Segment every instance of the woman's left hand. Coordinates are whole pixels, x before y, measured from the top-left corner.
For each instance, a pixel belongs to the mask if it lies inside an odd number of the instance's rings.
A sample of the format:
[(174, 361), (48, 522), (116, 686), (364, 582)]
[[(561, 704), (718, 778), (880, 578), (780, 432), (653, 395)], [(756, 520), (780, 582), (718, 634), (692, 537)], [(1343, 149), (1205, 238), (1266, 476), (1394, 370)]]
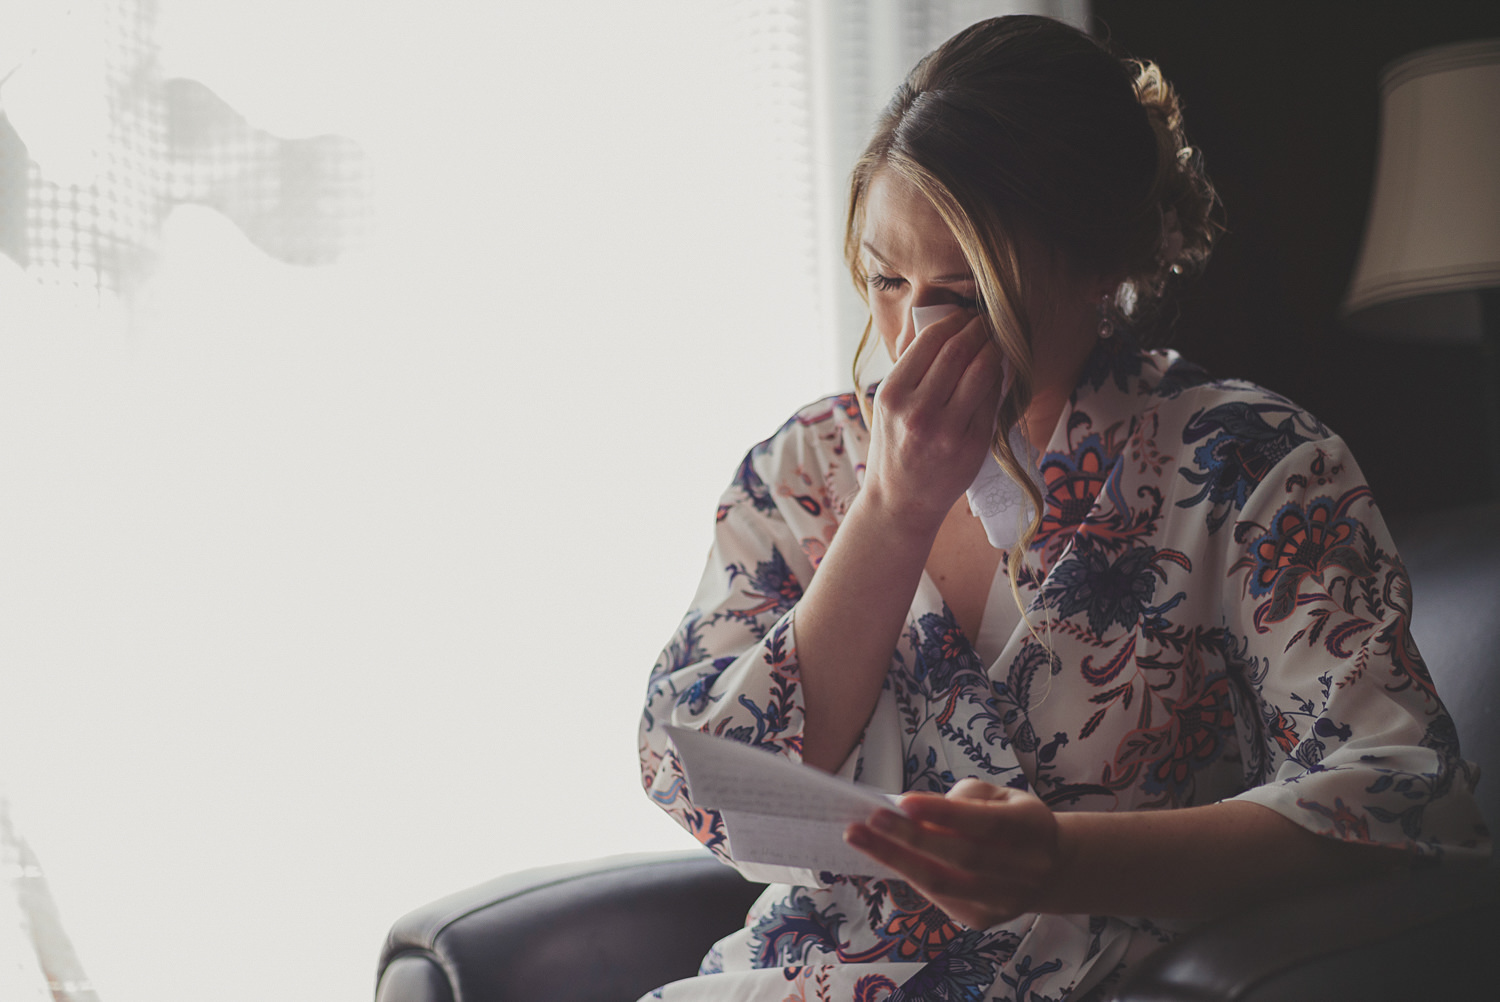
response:
[(900, 800), (905, 817), (892, 811), (878, 811), (867, 823), (850, 825), (844, 839), (860, 851), (892, 868), (953, 919), (971, 928), (986, 928), (1037, 909), (1061, 874), (1062, 854), (1057, 816), (1034, 794), (965, 778), (944, 796), (928, 793), (910, 793)]

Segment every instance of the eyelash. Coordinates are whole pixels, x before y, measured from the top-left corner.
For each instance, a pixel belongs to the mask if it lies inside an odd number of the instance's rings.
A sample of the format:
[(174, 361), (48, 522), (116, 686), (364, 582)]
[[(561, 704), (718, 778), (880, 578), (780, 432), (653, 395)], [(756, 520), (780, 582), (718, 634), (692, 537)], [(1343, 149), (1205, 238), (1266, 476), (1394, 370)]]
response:
[[(884, 292), (893, 291), (905, 284), (905, 280), (875, 273), (868, 276), (867, 282), (871, 287)], [(974, 298), (955, 296), (961, 307), (983, 313), (983, 298)]]

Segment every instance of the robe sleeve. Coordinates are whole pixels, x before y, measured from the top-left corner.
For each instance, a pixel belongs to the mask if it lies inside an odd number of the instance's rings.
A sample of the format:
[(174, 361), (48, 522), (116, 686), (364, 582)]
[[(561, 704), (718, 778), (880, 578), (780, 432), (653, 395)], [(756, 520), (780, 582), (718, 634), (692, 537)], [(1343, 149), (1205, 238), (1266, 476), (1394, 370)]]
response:
[(1478, 769), (1461, 758), (1457, 733), (1409, 632), (1412, 603), (1411, 585), (1364, 478), (1340, 438), (1301, 443), (1266, 475), (1248, 499), (1229, 539), (1224, 615), (1229, 634), (1229, 666), (1244, 703), (1239, 709), (1247, 791), (1233, 798), (1258, 803), (1321, 835), (1347, 841), (1401, 847), (1427, 857), (1482, 858), (1489, 853), (1489, 839), (1472, 794)]
[(795, 607), (813, 568), (757, 467), (777, 445), (775, 439), (752, 450), (721, 500), (706, 569), (688, 613), (652, 670), (639, 735), (643, 785), (651, 799), (723, 860), (753, 879), (807, 883), (810, 872), (737, 864), (728, 858), (723, 821), (718, 812), (695, 806), (675, 750), (662, 725), (690, 727), (800, 761), (804, 717), (795, 641)]

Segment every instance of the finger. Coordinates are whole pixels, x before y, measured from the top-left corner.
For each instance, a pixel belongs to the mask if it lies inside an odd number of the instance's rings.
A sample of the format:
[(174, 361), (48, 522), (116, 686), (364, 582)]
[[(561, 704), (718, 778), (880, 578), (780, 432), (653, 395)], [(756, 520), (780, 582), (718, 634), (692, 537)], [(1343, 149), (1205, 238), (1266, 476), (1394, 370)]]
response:
[(1000, 786), (974, 777), (967, 777), (958, 781), (945, 795), (945, 799), (992, 800), (1007, 800), (1016, 792), (1013, 788)]
[(951, 406), (973, 414), (989, 424), (978, 430), (992, 435), (994, 415), (1000, 405), (1003, 382), (1003, 358), (998, 347), (987, 339), (971, 358), (957, 382), (950, 396)]
[(964, 868), (919, 850), (897, 839), (892, 838), (864, 824), (853, 824), (845, 832), (845, 841), (859, 851), (891, 868), (930, 899), (946, 898), (958, 901), (981, 902), (999, 892), (998, 884), (993, 878)]
[(966, 331), (973, 318), (973, 314), (954, 314), (926, 326), (913, 339), (897, 359), (887, 377), (887, 381), (895, 381), (898, 386), (913, 388), (920, 384), (931, 368), (938, 355), (948, 344)]
[(1007, 835), (1014, 836), (1020, 820), (1015, 806), (1008, 797), (1003, 799), (954, 799), (928, 797), (919, 799), (903, 800), (901, 805), (912, 823), (945, 829), (972, 840), (1006, 840)]
[(988, 328), (982, 318), (975, 318), (966, 327), (950, 337), (938, 352), (927, 372), (923, 376), (921, 385), (946, 404), (952, 405), (965, 377), (977, 364), (982, 368), (989, 368), (991, 364), (984, 356), (991, 343)]
[(900, 802), (903, 809), (913, 808), (921, 811), (929, 804), (937, 808), (952, 800), (982, 801), (1006, 801), (1019, 794), (1014, 788), (1001, 786), (973, 777), (967, 777), (960, 780), (945, 793), (914, 791), (902, 795)]
[(967, 323), (960, 329), (935, 331), (936, 325), (924, 328), (922, 350), (910, 354), (911, 366), (900, 373), (892, 406), (899, 406), (898, 401), (935, 408), (954, 432), (967, 439), (983, 424), (980, 435), (993, 436), (994, 413), (998, 408), (998, 398), (985, 392), (985, 387), (994, 385), (999, 379), (999, 361), (985, 319), (969, 315)]
[(868, 826), (890, 840), (908, 847), (927, 856), (942, 860), (951, 865), (968, 870), (978, 869), (986, 863), (986, 852), (984, 844), (956, 830), (921, 822), (892, 811), (878, 811), (868, 820)]
[(844, 833), (845, 841), (864, 854), (892, 868), (910, 882), (936, 888), (946, 888), (953, 894), (964, 882), (965, 873), (961, 868), (946, 861), (940, 857), (921, 850), (900, 838), (879, 830), (867, 824), (856, 823), (849, 826)]

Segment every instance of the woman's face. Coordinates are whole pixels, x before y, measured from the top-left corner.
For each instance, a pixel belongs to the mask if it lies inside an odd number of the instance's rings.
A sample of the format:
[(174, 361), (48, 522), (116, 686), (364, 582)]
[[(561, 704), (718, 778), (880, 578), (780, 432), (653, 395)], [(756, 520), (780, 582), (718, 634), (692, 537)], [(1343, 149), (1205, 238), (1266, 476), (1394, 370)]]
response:
[(876, 174), (867, 190), (861, 245), (864, 269), (868, 279), (873, 328), (894, 361), (915, 336), (910, 310), (917, 306), (952, 304), (969, 311), (977, 311), (977, 287), (959, 243), (927, 198), (908, 182), (886, 170)]
[[(951, 304), (978, 313), (977, 286), (957, 240), (927, 198), (909, 182), (890, 171), (877, 172), (867, 191), (861, 242), (873, 326), (894, 361), (916, 336), (910, 310), (916, 306)], [(1050, 260), (1043, 249), (1023, 244), (1022, 279), (1031, 328), (1032, 395), (1065, 396), (1072, 391), (1083, 365), (1098, 338), (1099, 298), (1112, 284), (1099, 277), (1079, 276)]]

